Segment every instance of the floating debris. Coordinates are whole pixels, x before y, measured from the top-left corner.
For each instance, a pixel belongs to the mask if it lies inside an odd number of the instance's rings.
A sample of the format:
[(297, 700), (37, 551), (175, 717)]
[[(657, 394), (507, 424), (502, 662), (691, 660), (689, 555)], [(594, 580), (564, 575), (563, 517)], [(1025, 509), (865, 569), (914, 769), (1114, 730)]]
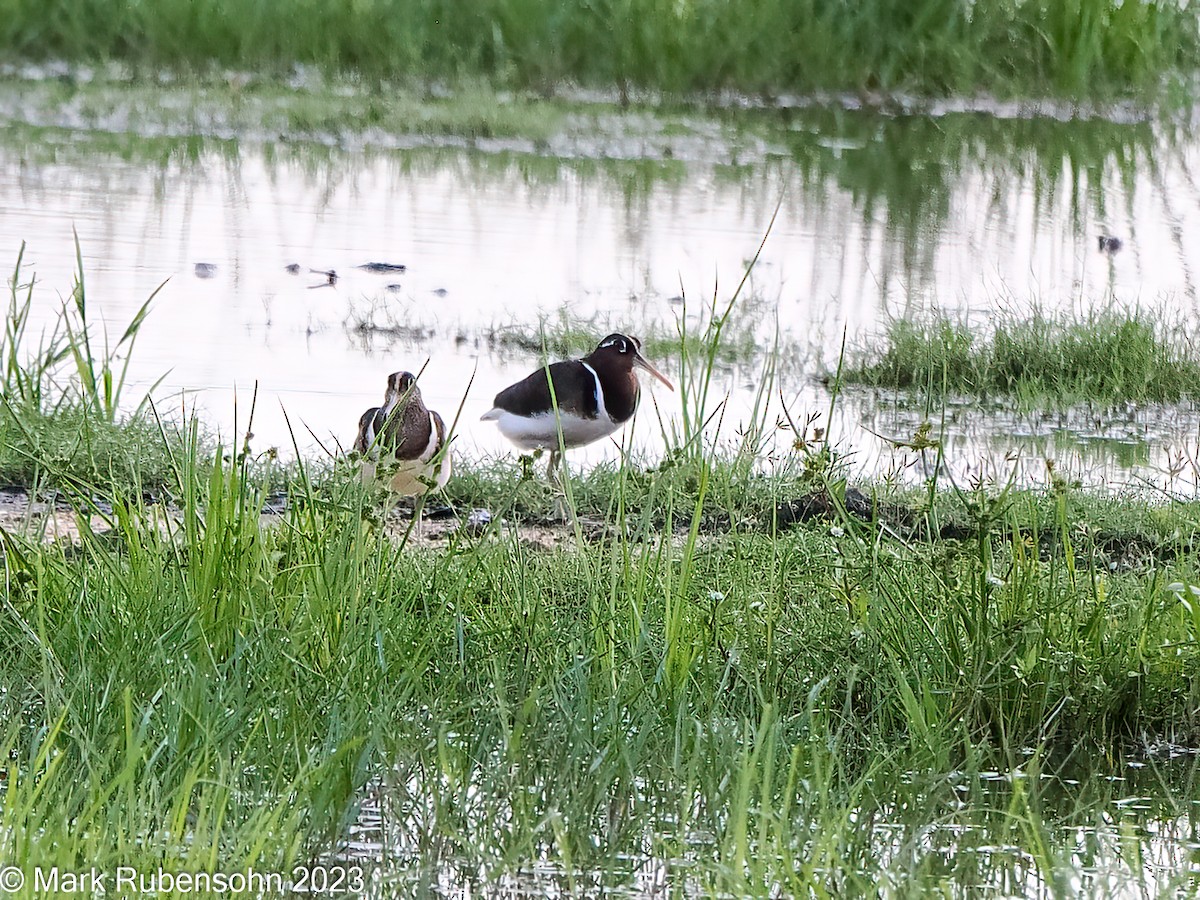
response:
[(286, 272), (293, 275), (298, 275), (301, 271), (301, 266), (297, 263), (293, 263), (286, 266), (285, 269)]
[(309, 286), (313, 288), (336, 285), (338, 278), (336, 271), (332, 269), (328, 270), (309, 269), (310, 273), (321, 275), (326, 278), (326, 282), (322, 284)]
[(209, 279), (214, 277), (217, 272), (217, 268), (216, 264), (204, 262), (199, 262), (194, 265), (194, 270), (196, 277), (204, 279)]
[(439, 297), (444, 297), (448, 294), (448, 290), (444, 288), (440, 287), (432, 290), (432, 292), (435, 295)]
[(370, 272), (379, 274), (394, 273), (402, 273), (406, 272), (407, 266), (403, 264), (396, 264), (380, 262), (369, 262), (356, 267)]
[(1200, 757), (1200, 747), (1191, 745), (1181, 745), (1165, 739), (1159, 739), (1143, 744), (1142, 752), (1146, 758), (1169, 761), (1185, 757)]
[(365, 320), (357, 323), (350, 330), (361, 335), (382, 335), (415, 343), (419, 343), (434, 337), (436, 333), (433, 328), (420, 325), (414, 325), (394, 323), (390, 324), (377, 324), (373, 321)]
[(1123, 245), (1122, 239), (1118, 237), (1110, 235), (1100, 235), (1098, 238), (1098, 247), (1099, 251), (1111, 256), (1115, 254), (1122, 249)]
[(385, 290), (395, 293), (401, 291), (403, 286), (399, 283), (390, 283), (385, 286)]

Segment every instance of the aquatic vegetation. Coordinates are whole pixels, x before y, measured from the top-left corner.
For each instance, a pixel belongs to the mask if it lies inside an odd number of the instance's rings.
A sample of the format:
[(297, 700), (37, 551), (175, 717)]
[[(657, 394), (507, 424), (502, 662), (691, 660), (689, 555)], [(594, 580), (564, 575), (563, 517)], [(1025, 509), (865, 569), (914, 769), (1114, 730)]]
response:
[[(619, 859), (686, 860), (693, 878), (740, 893), (867, 882), (890, 870), (891, 841), (844, 823), (850, 809), (903, 836), (949, 809), (991, 835), (1013, 824), (961, 805), (953, 777), (971, 782), (984, 770), (1075, 771), (1071, 749), (1118, 746), (1127, 736), (1162, 733), (1181, 743), (1197, 738), (1194, 617), (1169, 585), (1196, 581), (1195, 529), (1170, 539), (1176, 557), (1112, 570), (1098, 554), (1071, 496), (980, 492), (965, 499), (978, 536), (946, 543), (890, 539), (871, 522), (839, 514), (785, 531), (731, 521), (722, 535), (701, 527), (696, 508), (721, 512), (728, 491), (748, 487), (735, 470), (695, 462), (656, 472), (627, 467), (591, 474), (579, 492), (604, 491), (606, 531), (547, 551), (505, 526), (431, 550), (395, 547), (353, 477), (298, 469), (288, 481), (289, 505), (278, 525), (264, 527), (260, 514), (267, 488), (250, 461), (192, 447), (174, 459), (178, 508), (160, 511), (116, 490), (106, 530), (86, 524), (74, 549), (6, 535), (5, 570), (11, 590), (0, 631), (16, 652), (0, 660), (8, 691), (1, 697), (9, 762), (0, 841), (8, 858), (44, 864), (152, 865), (163, 858), (172, 868), (286, 868), (339, 843), (371, 783), (400, 856), (430, 871), (483, 871), (487, 880), (521, 872), (521, 861), (546, 856), (568, 877), (632, 878)], [(1029, 787), (1048, 855), (1034, 879), (1070, 869), (1071, 828), (1059, 833), (1052, 793), (1034, 777)], [(855, 859), (798, 870), (789, 860), (821, 853), (822, 839), (856, 847)], [(513, 484), (473, 472), (501, 522)], [(717, 864), (741, 853), (757, 861), (749, 872)], [(1076, 800), (1074, 815), (1100, 815), (1104, 803)], [(908, 878), (926, 878), (916, 858), (902, 867)], [(779, 483), (758, 490), (790, 496)]]
[(854, 352), (842, 375), (847, 382), (944, 394), (1014, 395), (1023, 406), (1055, 408), (1082, 402), (1104, 403), (1194, 400), (1200, 395), (1200, 358), (1181, 327), (1172, 327), (1164, 318), (1144, 311), (1126, 312), (1114, 309), (1094, 312), (1081, 319), (1037, 311), (1027, 317), (1001, 313), (991, 330), (938, 314), (922, 318), (892, 320), (878, 346)]
[(987, 90), (1010, 94), (1078, 94), (1158, 88), (1166, 77), (1195, 66), (1198, 26), (1189, 5), (1161, 0), (1131, 4), (1097, 0), (1055, 5), (1025, 0), (975, 4), (954, 0), (926, 0), (918, 5), (892, 0), (847, 4), (778, 0), (749, 9), (729, 4), (635, 0), (601, 4), (564, 4), (541, 0), (502, 0), (468, 12), (436, 0), (309, 4), (293, 19), (293, 7), (278, 0), (175, 0), (135, 6), (110, 0), (41, 3), (20, 0), (9, 5), (0, 44), (9, 56), (38, 59), (123, 59), (137, 67), (232, 67), (287, 71), (294, 66), (317, 65), (373, 78), (409, 78), (419, 81), (481, 77), (509, 86), (548, 88), (564, 80), (592, 87), (683, 92), (730, 90), (774, 95), (823, 89), (910, 90), (935, 93)]
[[(768, 300), (745, 290), (732, 303), (728, 300), (730, 314), (721, 324), (719, 341), (706, 341), (719, 317), (715, 299), (696, 302), (681, 296), (673, 299), (674, 319), (666, 320), (654, 316), (606, 313), (580, 316), (564, 305), (553, 313), (542, 315), (536, 323), (495, 323), (478, 337), (491, 349), (517, 352), (551, 359), (582, 355), (595, 348), (597, 336), (623, 329), (640, 339), (642, 350), (650, 359), (696, 359), (712, 350), (712, 365), (748, 364), (760, 361), (764, 353), (764, 342), (770, 346), (772, 320)], [(783, 335), (782, 348), (798, 361), (805, 357), (799, 342)]]

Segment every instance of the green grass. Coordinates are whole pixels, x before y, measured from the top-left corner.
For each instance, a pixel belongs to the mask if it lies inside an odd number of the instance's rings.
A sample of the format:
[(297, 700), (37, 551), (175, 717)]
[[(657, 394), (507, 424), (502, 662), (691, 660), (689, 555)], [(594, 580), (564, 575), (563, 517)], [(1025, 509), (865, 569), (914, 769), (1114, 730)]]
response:
[(157, 423), (145, 415), (111, 423), (100, 420), (86, 408), (77, 404), (61, 404), (49, 415), (27, 408), (0, 406), (0, 487), (7, 486), (53, 489), (69, 486), (118, 486), (128, 490), (136, 485), (159, 497), (170, 482), (168, 447)]
[(1081, 320), (1037, 311), (1025, 319), (1003, 313), (991, 331), (940, 315), (919, 319), (894, 319), (874, 345), (857, 349), (842, 373), (845, 382), (933, 393), (1015, 397), (1022, 407), (1060, 407), (1076, 403), (1166, 402), (1195, 401), (1200, 394), (1200, 355), (1183, 326), (1170, 326), (1164, 319), (1147, 312), (1110, 310), (1091, 313)]
[[(191, 446), (175, 460), (177, 509), (165, 519), (136, 495), (114, 490), (111, 534), (84, 533), (78, 549), (6, 536), (2, 640), (4, 745), (13, 748), (0, 811), (0, 854), (24, 864), (165, 866), (187, 870), (285, 870), (343, 836), (368, 782), (380, 780), (400, 857), (391, 877), (410, 885), (434, 871), (480, 872), (492, 881), (546, 855), (569, 878), (627, 881), (630, 853), (692, 861), (680, 876), (707, 890), (747, 895), (865, 888), (882, 877), (930, 887), (941, 877), (918, 855), (892, 868), (888, 843), (846, 820), (852, 809), (903, 836), (948, 815), (958, 802), (946, 773), (968, 781), (985, 768), (1088, 766), (1136, 735), (1200, 738), (1197, 626), (1188, 585), (1200, 582), (1193, 510), (1169, 510), (1177, 558), (1114, 574), (1093, 555), (1075, 498), (1019, 493), (979, 504), (980, 538), (943, 545), (882, 538), (873, 525), (847, 517), (775, 534), (738, 526), (711, 538), (701, 533), (694, 513), (723, 503), (721, 466), (696, 468), (692, 483), (626, 467), (591, 476), (579, 493), (606, 493), (610, 536), (547, 553), (508, 534), (423, 552), (399, 547), (369, 523), (374, 514), (353, 477), (291, 478), (291, 508), (280, 524), (264, 529), (258, 512), (268, 486), (243, 462)], [(1099, 821), (1105, 803), (1069, 799), (1067, 815), (1036, 780), (994, 814), (986, 800), (955, 815), (1042, 857), (1038, 874), (1051, 879), (1070, 863), (1072, 823)], [(984, 882), (1018, 863), (1000, 858), (954, 877)], [(496, 479), (486, 493), (498, 514), (506, 483)], [(1039, 555), (1041, 529), (1064, 538)]]
[[(673, 436), (665, 458), (597, 468), (567, 485), (567, 502), (606, 527), (563, 526), (561, 547), (547, 551), (507, 525), (429, 547), (390, 534), (352, 464), (299, 462), (287, 468), (204, 442), (197, 423), (159, 437), (171, 505), (147, 500), (136, 421), (107, 416), (81, 375), (107, 368), (83, 348), (76, 328), (56, 367), (10, 346), (10, 377), (33, 391), (32, 375), (79, 401), (84, 417), (128, 436), (129, 478), (111, 478), (102, 465), (61, 483), (64, 494), (100, 518), (80, 517), (78, 544), (4, 530), (0, 613), (0, 859), (6, 865), (181, 872), (286, 872), (335, 852), (363, 811), (384, 816), (367, 868), (379, 868), (381, 897), (471, 885), (485, 893), (516, 885), (586, 897), (656, 878), (670, 896), (969, 895), (1029, 881), (1058, 890), (1091, 868), (1119, 890), (1148, 888), (1143, 835), (1175, 832), (1179, 854), (1195, 836), (1196, 767), (1150, 760), (1137, 785), (1109, 779), (1137, 740), (1200, 741), (1200, 624), (1192, 585), (1200, 585), (1200, 509), (1195, 502), (1090, 496), (1056, 480), (1041, 490), (938, 485), (902, 499), (925, 527), (904, 535), (883, 521), (840, 512), (847, 488), (825, 445), (806, 431), (765, 477), (748, 438), (739, 453), (716, 458), (693, 427)], [(447, 493), (455, 503), (488, 505), (498, 521), (520, 522), (552, 498), (519, 464), (460, 461)], [(686, 332), (678, 343), (681, 394), (699, 404), (717, 352), (711, 346), (692, 356)], [(831, 498), (827, 517), (783, 530), (773, 516), (780, 503), (814, 490)], [(1112, 567), (1101, 543), (1113, 522), (1144, 536), (1157, 549)], [(260, 509), (283, 480), (290, 502), (279, 522), (264, 523)], [(927, 540), (952, 515), (970, 526), (959, 540)], [(1181, 861), (1161, 877), (1186, 894), (1197, 880)], [(1085, 859), (1077, 851), (1081, 828), (1095, 838)], [(719, 343), (723, 312), (702, 333)], [(58, 471), (32, 443), (38, 471)]]
[(565, 80), (587, 86), (681, 92), (732, 90), (757, 94), (864, 89), (1069, 95), (1158, 90), (1169, 75), (1191, 75), (1200, 43), (1194, 9), (1171, 1), (1117, 4), (1109, 0), (1075, 0), (1061, 5), (1019, 0), (974, 5), (960, 0), (873, 0), (855, 4), (778, 0), (749, 7), (722, 3), (633, 0), (566, 4), (540, 0), (502, 0), (468, 10), (437, 0), (376, 0), (354, 4), (313, 1), (297, 5), (275, 0), (170, 0), (146, 5), (97, 0), (42, 3), (13, 0), (0, 27), (0, 45), (9, 57), (85, 61), (123, 60), (140, 69), (209, 69), (218, 66), (286, 72), (296, 65), (312, 65), (374, 79), (447, 80), (481, 78), (502, 86), (549, 89)]
[(3, 391), (0, 401), (0, 485), (39, 489), (72, 488), (86, 496), (86, 488), (131, 490), (135, 486), (158, 495), (169, 483), (169, 453), (182, 444), (177, 428), (163, 427), (144, 398), (129, 412), (121, 409), (127, 371), (142, 323), (149, 312), (154, 294), (137, 311), (115, 344), (103, 328), (98, 335), (89, 320), (82, 256), (77, 245), (77, 274), (70, 295), (48, 333), (44, 329), (34, 349), (28, 331), (35, 279), (23, 272), (24, 245), (20, 250), (9, 285), (3, 340), (0, 344), (0, 375)]

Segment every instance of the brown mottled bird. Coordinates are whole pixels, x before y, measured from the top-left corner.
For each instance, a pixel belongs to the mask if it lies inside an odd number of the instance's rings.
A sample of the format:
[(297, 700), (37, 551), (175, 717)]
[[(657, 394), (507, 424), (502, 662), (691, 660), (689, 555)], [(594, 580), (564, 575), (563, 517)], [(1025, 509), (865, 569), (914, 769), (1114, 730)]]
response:
[(445, 425), (439, 413), (426, 409), (414, 376), (407, 371), (389, 375), (383, 406), (369, 409), (361, 416), (354, 448), (364, 455), (362, 478), (366, 482), (379, 480), (393, 493), (403, 496), (416, 496), (432, 489), (441, 489), (449, 481), (452, 465)]
[[(639, 401), (640, 389), (635, 368), (645, 369), (673, 390), (671, 383), (640, 352), (640, 340), (614, 332), (604, 338), (592, 353), (580, 359), (556, 362), (540, 369), (496, 395), (493, 408), (481, 417), (483, 421), (495, 421), (504, 436), (522, 450), (550, 450), (549, 470), (553, 471), (558, 461), (560, 446), (558, 432), (560, 423), (564, 450), (582, 446), (612, 434), (633, 416)], [(559, 410), (556, 425), (555, 404)]]

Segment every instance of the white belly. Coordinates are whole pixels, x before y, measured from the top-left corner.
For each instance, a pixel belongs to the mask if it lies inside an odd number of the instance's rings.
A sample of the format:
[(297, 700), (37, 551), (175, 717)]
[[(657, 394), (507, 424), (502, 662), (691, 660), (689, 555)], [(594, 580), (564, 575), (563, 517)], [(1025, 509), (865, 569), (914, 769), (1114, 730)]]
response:
[(388, 490), (402, 496), (415, 496), (430, 490), (438, 490), (444, 487), (450, 478), (451, 470), (451, 460), (447, 453), (438, 463), (409, 463), (399, 464), (388, 482)]
[(620, 428), (621, 423), (615, 422), (608, 414), (599, 377), (593, 366), (580, 362), (593, 378), (598, 415), (594, 418), (580, 417), (560, 409), (557, 424), (553, 410), (532, 416), (521, 416), (497, 407), (482, 416), (483, 421), (495, 421), (502, 434), (517, 447), (530, 451), (539, 449), (555, 451), (559, 448), (558, 425), (562, 427), (562, 446), (567, 449), (586, 445), (612, 434)]
[[(559, 446), (554, 413), (549, 413), (531, 417), (522, 417), (506, 411), (500, 411), (498, 416), (488, 416), (495, 420), (501, 433), (516, 446), (524, 450), (557, 450)], [(603, 413), (594, 419), (582, 418), (559, 412), (563, 436), (563, 445), (567, 448), (579, 447), (593, 442), (612, 434), (621, 426)]]

